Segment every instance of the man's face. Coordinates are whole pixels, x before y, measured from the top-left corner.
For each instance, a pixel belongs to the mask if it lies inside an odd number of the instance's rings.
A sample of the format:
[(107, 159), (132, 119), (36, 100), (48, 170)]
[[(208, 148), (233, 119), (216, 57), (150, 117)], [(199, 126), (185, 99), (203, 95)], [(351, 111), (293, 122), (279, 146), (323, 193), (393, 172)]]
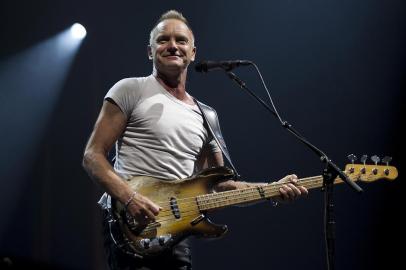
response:
[(194, 61), (195, 57), (196, 49), (194, 45), (193, 35), (189, 28), (181, 21), (174, 19), (168, 19), (159, 23), (154, 31), (150, 46), (148, 48), (149, 57), (153, 60), (155, 68), (159, 71), (163, 72), (168, 71), (175, 71), (180, 72), (187, 68), (191, 61)]

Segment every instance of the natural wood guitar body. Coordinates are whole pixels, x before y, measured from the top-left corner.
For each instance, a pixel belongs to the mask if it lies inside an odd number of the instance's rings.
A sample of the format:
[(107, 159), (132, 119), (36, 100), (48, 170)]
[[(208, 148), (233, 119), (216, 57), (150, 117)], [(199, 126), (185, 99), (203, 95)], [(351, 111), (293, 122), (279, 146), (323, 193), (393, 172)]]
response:
[[(115, 216), (119, 218), (120, 227), (137, 253), (143, 255), (152, 255), (172, 246), (190, 235), (194, 235), (204, 237), (221, 237), (227, 230), (227, 226), (214, 224), (205, 215), (205, 211), (200, 211), (198, 203), (198, 196), (212, 193), (214, 184), (220, 181), (233, 178), (233, 171), (225, 167), (219, 167), (205, 170), (191, 178), (173, 181), (161, 180), (153, 177), (143, 176), (138, 176), (130, 179), (129, 184), (134, 190), (156, 202), (162, 209), (156, 218), (157, 222), (149, 224), (138, 234), (137, 230), (132, 231), (131, 228), (123, 214), (124, 209), (122, 204), (116, 201), (113, 202)], [(168, 239), (161, 240), (164, 244), (159, 244), (159, 236), (168, 236)], [(156, 243), (152, 240), (146, 249), (145, 239), (155, 239)], [(156, 247), (152, 244), (158, 244)]]

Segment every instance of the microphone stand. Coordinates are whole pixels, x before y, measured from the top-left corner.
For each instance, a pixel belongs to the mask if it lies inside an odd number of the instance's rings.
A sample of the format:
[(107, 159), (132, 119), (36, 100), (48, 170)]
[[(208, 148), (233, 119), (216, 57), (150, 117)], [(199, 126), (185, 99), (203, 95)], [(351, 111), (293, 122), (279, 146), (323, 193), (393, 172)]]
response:
[(325, 238), (326, 244), (327, 266), (327, 270), (334, 270), (335, 233), (335, 222), (333, 214), (334, 209), (333, 194), (334, 179), (338, 176), (355, 191), (359, 193), (364, 192), (355, 182), (351, 181), (341, 169), (329, 159), (326, 154), (307, 140), (295, 130), (291, 124), (279, 118), (278, 114), (269, 107), (270, 106), (248, 88), (245, 83), (232, 72), (226, 69), (226, 72), (230, 79), (234, 81), (243, 89), (244, 89), (262, 105), (273, 115), (281, 120), (283, 127), (316, 154), (320, 157), (320, 161), (324, 163), (325, 167), (322, 174), (323, 178), (323, 189), (325, 193), (324, 221), (325, 225)]

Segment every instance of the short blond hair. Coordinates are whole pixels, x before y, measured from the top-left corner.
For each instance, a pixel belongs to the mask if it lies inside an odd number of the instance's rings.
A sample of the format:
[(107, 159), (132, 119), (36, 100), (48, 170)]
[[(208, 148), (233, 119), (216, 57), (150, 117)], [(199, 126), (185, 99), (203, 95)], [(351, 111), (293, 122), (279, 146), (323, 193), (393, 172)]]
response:
[(188, 21), (179, 11), (175, 10), (169, 10), (161, 15), (159, 19), (155, 24), (150, 33), (150, 39), (149, 43), (151, 46), (155, 33), (157, 27), (162, 21), (170, 19), (174, 19), (178, 20), (182, 22), (188, 27), (192, 34), (193, 39), (192, 42), (193, 46), (194, 44), (194, 37), (193, 32)]

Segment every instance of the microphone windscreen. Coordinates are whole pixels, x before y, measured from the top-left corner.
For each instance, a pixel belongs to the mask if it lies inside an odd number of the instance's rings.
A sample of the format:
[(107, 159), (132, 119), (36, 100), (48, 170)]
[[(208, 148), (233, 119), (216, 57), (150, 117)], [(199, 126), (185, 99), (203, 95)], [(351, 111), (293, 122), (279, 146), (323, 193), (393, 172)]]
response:
[(198, 62), (195, 66), (195, 70), (198, 72), (207, 72), (207, 65), (205, 61), (200, 61), (202, 62)]

